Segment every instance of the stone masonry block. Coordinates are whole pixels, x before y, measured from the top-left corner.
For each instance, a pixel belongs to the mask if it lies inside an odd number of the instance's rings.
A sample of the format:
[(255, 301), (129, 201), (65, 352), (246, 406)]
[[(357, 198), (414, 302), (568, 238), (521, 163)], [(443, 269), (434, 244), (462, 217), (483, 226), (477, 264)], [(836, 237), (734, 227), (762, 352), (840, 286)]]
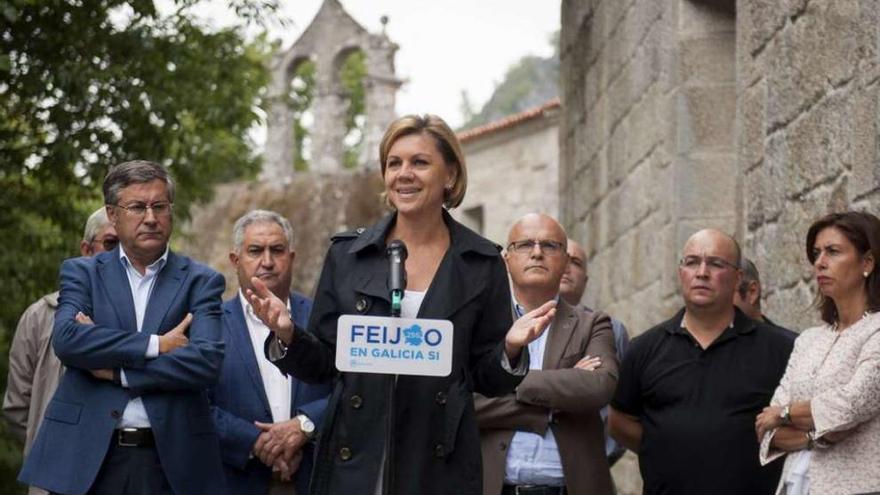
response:
[[(861, 139), (873, 137), (864, 135), (871, 129), (859, 129), (853, 126), (855, 118), (859, 118), (861, 113), (871, 109), (857, 107), (850, 91), (835, 93), (801, 118), (791, 124), (787, 131), (788, 159), (787, 168), (791, 173), (787, 175), (787, 195), (799, 194), (812, 188), (817, 184), (839, 175), (852, 166), (856, 144)], [(861, 116), (861, 123), (868, 119), (874, 120), (877, 115)]]
[(679, 41), (680, 54), (679, 59), (679, 78), (684, 85), (699, 85), (734, 82), (736, 78), (735, 65), (736, 40), (734, 31), (714, 33), (695, 38), (689, 38)]
[(679, 92), (678, 116), (679, 120), (678, 135), (678, 151), (685, 153), (696, 151), (726, 151), (735, 149), (736, 88), (732, 82), (731, 84), (682, 88)]
[(806, 12), (797, 21), (782, 32), (782, 42), (779, 48), (779, 59), (769, 65), (769, 108), (773, 126), (783, 125), (796, 117), (807, 106), (811, 105), (828, 90), (828, 85), (837, 86), (854, 77), (859, 61), (858, 0), (835, 0), (809, 3)]
[(744, 171), (763, 161), (765, 148), (765, 131), (767, 92), (766, 80), (762, 79), (756, 84), (743, 91), (738, 95), (737, 106), (737, 151), (739, 158), (740, 170)]
[(684, 159), (676, 166), (674, 189), (673, 193), (677, 199), (677, 218), (699, 219), (699, 218), (736, 215), (736, 197), (738, 176), (734, 153), (692, 156)]
[(764, 301), (762, 309), (772, 319), (779, 324), (799, 333), (808, 328), (820, 325), (821, 321), (819, 311), (812, 306), (815, 296), (815, 284), (803, 282), (796, 286), (768, 294)]
[(852, 161), (849, 197), (854, 198), (861, 197), (872, 191), (880, 188), (880, 147), (880, 123), (877, 118), (880, 113), (878, 101), (880, 97), (880, 85), (875, 84), (856, 92), (851, 96), (853, 103), (853, 112), (851, 116), (852, 149)]

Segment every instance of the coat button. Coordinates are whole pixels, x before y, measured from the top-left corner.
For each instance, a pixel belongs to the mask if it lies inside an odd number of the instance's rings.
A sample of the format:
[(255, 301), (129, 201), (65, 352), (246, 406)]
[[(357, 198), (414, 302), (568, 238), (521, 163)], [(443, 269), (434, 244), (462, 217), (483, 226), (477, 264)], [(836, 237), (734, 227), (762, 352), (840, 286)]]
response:
[(434, 453), (436, 457), (440, 458), (444, 457), (444, 447), (442, 443), (440, 443), (435, 445), (434, 449)]
[(350, 399), (350, 401), (352, 408), (356, 409), (360, 409), (362, 405), (363, 401), (361, 397), (358, 395), (352, 395)]
[(347, 447), (342, 447), (339, 452), (340, 459), (344, 461), (347, 461), (351, 459), (352, 455), (351, 449)]
[(356, 301), (355, 306), (355, 308), (358, 313), (363, 313), (366, 311), (367, 307), (367, 302), (365, 298), (360, 298)]
[(445, 405), (447, 401), (447, 397), (445, 393), (441, 391), (442, 392), (438, 392), (435, 396), (435, 402), (439, 405)]
[(356, 229), (356, 233), (360, 235), (361, 234), (367, 230), (363, 227), (360, 227)]
[(112, 410), (110, 414), (112, 418), (117, 419), (121, 417), (121, 412), (118, 410)]

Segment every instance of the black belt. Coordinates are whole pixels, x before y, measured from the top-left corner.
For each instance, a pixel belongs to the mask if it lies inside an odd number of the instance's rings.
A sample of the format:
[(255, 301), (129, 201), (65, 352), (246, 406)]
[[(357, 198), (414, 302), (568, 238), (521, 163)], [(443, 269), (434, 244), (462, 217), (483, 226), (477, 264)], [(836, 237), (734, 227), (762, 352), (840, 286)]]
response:
[(148, 428), (125, 428), (114, 430), (113, 444), (124, 447), (155, 447), (155, 441), (152, 429)]
[(533, 485), (512, 485), (504, 484), (501, 493), (503, 495), (566, 495), (567, 491), (565, 486)]

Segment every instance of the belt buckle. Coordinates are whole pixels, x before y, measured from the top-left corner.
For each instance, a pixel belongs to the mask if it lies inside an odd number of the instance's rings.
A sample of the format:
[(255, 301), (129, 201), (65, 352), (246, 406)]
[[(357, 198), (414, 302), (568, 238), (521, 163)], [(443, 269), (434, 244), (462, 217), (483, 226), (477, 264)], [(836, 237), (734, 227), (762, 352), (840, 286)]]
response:
[(129, 447), (136, 447), (139, 445), (136, 443), (132, 443), (124, 441), (123, 438), (124, 437), (123, 433), (136, 433), (138, 429), (134, 428), (121, 428), (119, 432), (117, 443), (118, 446)]

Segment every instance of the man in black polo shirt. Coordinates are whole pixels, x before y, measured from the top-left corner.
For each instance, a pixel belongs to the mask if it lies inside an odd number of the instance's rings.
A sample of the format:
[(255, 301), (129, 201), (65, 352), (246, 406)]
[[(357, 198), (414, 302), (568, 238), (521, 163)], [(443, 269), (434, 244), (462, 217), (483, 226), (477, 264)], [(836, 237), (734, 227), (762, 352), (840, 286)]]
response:
[(693, 235), (685, 245), (679, 269), (679, 276), (685, 307), (673, 318), (656, 326), (633, 340), (621, 366), (617, 392), (612, 401), (609, 420), (611, 433), (619, 442), (640, 455), (639, 463), (646, 494), (770, 494), (774, 492), (781, 472), (780, 462), (761, 468), (758, 459), (759, 448), (754, 431), (755, 417), (769, 401), (784, 372), (794, 339), (771, 326), (751, 320), (733, 305), (734, 294), (741, 277), (739, 268), (740, 250), (735, 240), (718, 230), (702, 230)]

